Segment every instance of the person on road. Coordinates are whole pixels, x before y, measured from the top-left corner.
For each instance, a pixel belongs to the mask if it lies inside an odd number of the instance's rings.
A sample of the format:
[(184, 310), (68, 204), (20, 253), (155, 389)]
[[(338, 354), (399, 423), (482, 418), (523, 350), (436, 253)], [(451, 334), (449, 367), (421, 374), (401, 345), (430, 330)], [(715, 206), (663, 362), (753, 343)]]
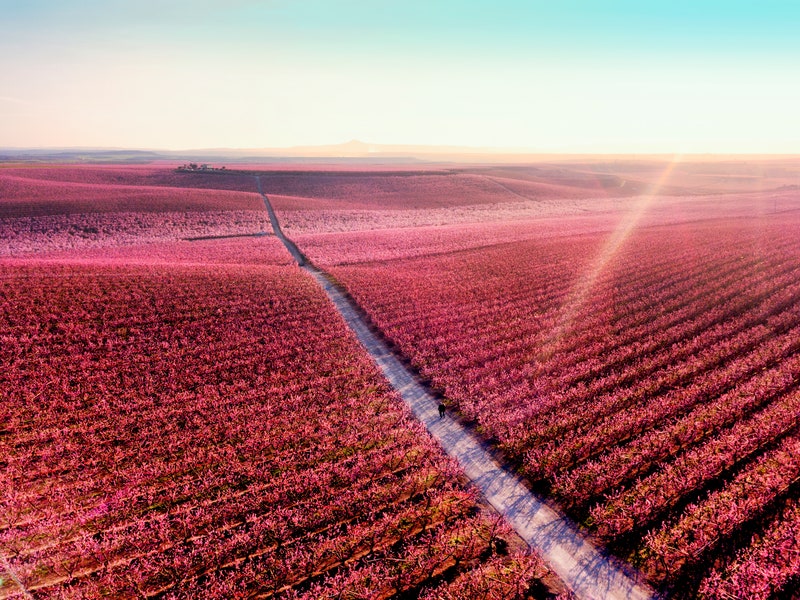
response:
[(439, 403), (438, 408), (439, 415), (440, 419), (443, 419), (445, 415), (446, 409), (446, 407), (444, 403)]

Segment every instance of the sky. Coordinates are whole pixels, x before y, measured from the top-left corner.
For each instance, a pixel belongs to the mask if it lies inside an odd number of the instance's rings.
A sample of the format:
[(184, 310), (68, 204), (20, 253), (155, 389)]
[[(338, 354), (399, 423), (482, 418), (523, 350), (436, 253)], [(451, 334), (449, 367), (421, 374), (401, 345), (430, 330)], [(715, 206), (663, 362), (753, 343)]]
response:
[(263, 148), (334, 144), (354, 139), (381, 144), (451, 145), (547, 152), (610, 153), (800, 153), (800, 3), (795, 0), (617, 0), (49, 0), (0, 0), (0, 147), (113, 147), (158, 149)]

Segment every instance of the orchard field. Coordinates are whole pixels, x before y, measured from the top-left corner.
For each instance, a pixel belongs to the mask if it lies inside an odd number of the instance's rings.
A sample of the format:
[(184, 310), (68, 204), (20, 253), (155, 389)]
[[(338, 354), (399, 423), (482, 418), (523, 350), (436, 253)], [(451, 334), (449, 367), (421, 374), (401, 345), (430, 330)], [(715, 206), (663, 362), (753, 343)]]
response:
[[(546, 597), (550, 572), (481, 501), (455, 466), (408, 413), (310, 278), (302, 274), (273, 235), (264, 235), (264, 207), (255, 193), (210, 187), (172, 169), (57, 167), (15, 170), (1, 176), (4, 258), (0, 258), (0, 456), (0, 598), (73, 598), (394, 598)], [(253, 176), (233, 176), (218, 187), (255, 187)], [(76, 233), (102, 220), (101, 232)]]
[(379, 228), (338, 232), (339, 223), (323, 217), (314, 228), (299, 222), (294, 237), (312, 260), (326, 268), (353, 296), (385, 335), (484, 438), (498, 447), (532, 486), (555, 500), (599, 542), (643, 571), (651, 583), (671, 596), (723, 598), (785, 597), (800, 586), (798, 501), (800, 497), (800, 215), (800, 191), (785, 184), (767, 192), (716, 190), (714, 194), (664, 193), (664, 186), (635, 198), (584, 198), (580, 205), (594, 214), (545, 211), (538, 215), (522, 204), (517, 215), (500, 213), (493, 222), (407, 227), (389, 213)]
[(2, 358), (0, 525), (0, 597), (164, 597), (536, 598), (558, 589), (546, 569), (482, 503), (463, 476), (408, 413), (311, 279), (297, 268), (272, 234), (255, 178), (274, 206), (284, 231), (310, 259), (343, 285), (393, 347), (445, 398), (451, 412), (497, 449), (535, 489), (561, 506), (597, 543), (641, 570), (651, 583), (670, 597), (785, 598), (800, 586), (800, 196), (795, 160), (743, 163), (577, 162), (535, 166), (434, 166), (401, 169), (250, 166), (213, 174), (177, 172), (172, 166), (11, 166), (0, 169), (0, 351)]

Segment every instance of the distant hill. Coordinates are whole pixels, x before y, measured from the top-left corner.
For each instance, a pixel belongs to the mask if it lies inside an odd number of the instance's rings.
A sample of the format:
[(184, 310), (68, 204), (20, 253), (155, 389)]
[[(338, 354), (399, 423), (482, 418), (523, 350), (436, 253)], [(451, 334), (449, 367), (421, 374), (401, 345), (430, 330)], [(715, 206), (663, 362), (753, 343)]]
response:
[[(376, 144), (352, 140), (341, 144), (276, 148), (217, 148), (174, 150), (77, 147), (73, 148), (0, 148), (0, 162), (23, 162), (144, 163), (156, 161), (189, 161), (211, 163), (264, 163), (268, 162), (351, 163), (394, 163), (399, 164), (425, 162), (448, 163), (534, 163), (539, 162), (562, 163), (596, 162), (598, 158), (604, 161), (673, 161), (674, 155), (544, 154), (522, 149), (510, 149), (479, 147)], [(785, 155), (697, 155), (685, 155), (680, 161), (707, 162), (798, 158)]]
[(376, 144), (352, 140), (341, 144), (276, 148), (216, 148), (173, 150), (162, 150), (82, 147), (74, 148), (0, 148), (0, 162), (61, 162), (116, 163), (145, 162), (164, 160), (207, 162), (254, 163), (291, 161), (296, 162), (345, 162), (411, 163), (420, 162), (492, 163), (511, 163), (580, 158), (584, 156), (570, 155), (539, 154), (519, 149), (502, 149), (478, 147), (409, 145)]

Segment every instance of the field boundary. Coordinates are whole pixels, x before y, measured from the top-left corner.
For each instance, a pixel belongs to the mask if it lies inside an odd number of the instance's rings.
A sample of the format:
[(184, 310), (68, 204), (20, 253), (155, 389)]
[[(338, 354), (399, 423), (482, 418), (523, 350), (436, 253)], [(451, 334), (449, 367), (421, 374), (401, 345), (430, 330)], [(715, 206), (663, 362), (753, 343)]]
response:
[(265, 237), (271, 235), (266, 232), (260, 232), (256, 233), (227, 234), (215, 235), (209, 235), (197, 236), (182, 238), (185, 241), (193, 242), (196, 241), (202, 241), (224, 239), (228, 239), (248, 237)]
[(437, 409), (439, 402), (380, 338), (361, 315), (359, 308), (326, 272), (314, 266), (282, 231), (273, 207), (261, 186), (260, 178), (256, 177), (259, 192), (263, 199), (275, 233), (296, 261), (320, 286), (376, 364), (418, 419), (449, 455), (457, 460), (467, 476), (491, 505), (579, 598), (587, 600), (620, 599), (638, 600), (655, 597), (653, 590), (645, 584), (641, 574), (595, 547), (573, 522), (534, 493), (516, 476), (502, 466), (492, 455), (492, 451), (462, 424), (448, 417), (440, 418)]

